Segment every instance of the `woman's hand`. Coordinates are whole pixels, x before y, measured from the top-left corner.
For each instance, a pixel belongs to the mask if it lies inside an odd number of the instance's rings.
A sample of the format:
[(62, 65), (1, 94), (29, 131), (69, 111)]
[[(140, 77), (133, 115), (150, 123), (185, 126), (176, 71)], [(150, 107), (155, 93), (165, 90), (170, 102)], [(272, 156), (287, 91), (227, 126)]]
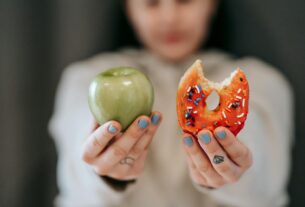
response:
[(190, 134), (184, 133), (183, 136), (183, 143), (186, 154), (191, 178), (196, 183), (202, 186), (216, 188), (218, 188), (228, 183), (233, 183), (238, 181), (242, 175), (252, 164), (252, 154), (249, 148), (240, 141), (225, 127), (219, 127), (214, 130), (214, 135), (208, 130), (201, 130), (197, 135), (198, 143)]
[(120, 180), (130, 180), (135, 179), (139, 176), (143, 169), (146, 156), (148, 151), (148, 147), (150, 144), (154, 135), (160, 124), (162, 117), (160, 112), (153, 112), (151, 117), (143, 116), (138, 117), (123, 134), (120, 132), (121, 128), (121, 124), (115, 121), (110, 121), (100, 126), (97, 123), (96, 125), (84, 144), (82, 158), (84, 161), (92, 166), (96, 173), (102, 176), (106, 176)]

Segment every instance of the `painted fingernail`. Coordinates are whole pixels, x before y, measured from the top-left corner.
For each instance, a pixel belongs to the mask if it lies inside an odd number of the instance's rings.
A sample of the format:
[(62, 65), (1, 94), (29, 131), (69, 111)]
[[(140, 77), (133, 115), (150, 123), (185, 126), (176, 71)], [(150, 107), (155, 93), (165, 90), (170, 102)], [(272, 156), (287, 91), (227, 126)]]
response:
[(159, 115), (155, 114), (151, 117), (151, 121), (153, 125), (157, 125), (159, 121), (160, 118)]
[(211, 139), (209, 133), (204, 133), (199, 135), (200, 140), (204, 142), (205, 144), (209, 144), (211, 141)]
[(191, 137), (187, 137), (183, 138), (184, 143), (188, 146), (191, 147), (193, 145), (193, 141)]
[(147, 120), (143, 119), (140, 119), (138, 123), (139, 128), (143, 129), (147, 127), (148, 125), (148, 124)]
[(108, 128), (108, 131), (113, 134), (117, 132), (117, 128), (111, 124), (110, 124)]
[(224, 139), (226, 136), (226, 132), (224, 131), (218, 131), (217, 133), (216, 131), (216, 136), (220, 139)]

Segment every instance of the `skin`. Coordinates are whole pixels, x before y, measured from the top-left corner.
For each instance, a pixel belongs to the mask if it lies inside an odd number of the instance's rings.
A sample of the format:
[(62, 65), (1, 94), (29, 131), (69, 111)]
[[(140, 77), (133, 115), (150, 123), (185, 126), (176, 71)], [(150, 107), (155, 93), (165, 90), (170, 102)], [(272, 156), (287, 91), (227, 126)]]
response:
[[(139, 39), (145, 48), (160, 58), (170, 62), (177, 62), (182, 61), (187, 58), (199, 48), (206, 38), (210, 20), (215, 12), (216, 0), (126, 0), (126, 13)], [(87, 163), (92, 166), (96, 173), (100, 175), (104, 175), (121, 180), (126, 180), (135, 179), (139, 177), (143, 170), (149, 146), (162, 120), (162, 113), (153, 111), (152, 115), (156, 114), (161, 118), (156, 126), (151, 123), (151, 117), (143, 116), (138, 117), (128, 129), (123, 133), (120, 132), (121, 126), (119, 122), (111, 121), (106, 123), (101, 126), (95, 123), (91, 133), (86, 141), (84, 145), (82, 158)], [(251, 167), (252, 163), (252, 154), (249, 148), (234, 136), (230, 131), (223, 127), (218, 127), (213, 132), (206, 130), (201, 130), (195, 138), (189, 134), (183, 133), (181, 142), (186, 156), (190, 176), (193, 181), (199, 185), (207, 187), (218, 188), (227, 184), (237, 182), (245, 171)], [(207, 145), (199, 138), (202, 133), (208, 133), (211, 140)], [(137, 124), (139, 119), (145, 119), (149, 124), (145, 129), (141, 129)], [(110, 133), (107, 129), (110, 124), (118, 129), (116, 133)], [(223, 139), (219, 139), (216, 134), (221, 131), (225, 132), (227, 136)], [(187, 137), (191, 137), (193, 145), (188, 145), (183, 141)], [(126, 156), (130, 160), (135, 160), (130, 163), (126, 161)]]
[(126, 0), (126, 9), (128, 17), (141, 43), (149, 50), (157, 56), (167, 61), (176, 62), (182, 61), (185, 59), (199, 48), (206, 38), (208, 31), (210, 20), (214, 13), (216, 1), (214, 0)]
[[(92, 166), (96, 173), (103, 176), (108, 176), (120, 180), (130, 180), (138, 178), (143, 169), (149, 146), (162, 120), (162, 116), (160, 112), (153, 112), (151, 117), (143, 116), (138, 117), (123, 134), (121, 131), (121, 126), (119, 122), (114, 121), (110, 121), (100, 126), (97, 122), (94, 121), (92, 132), (86, 140), (83, 150), (82, 159), (87, 163)], [(146, 120), (148, 124), (147, 128), (140, 128), (138, 124), (139, 120)], [(151, 119), (153, 115), (157, 115), (160, 117), (157, 124), (152, 124)], [(122, 161), (127, 157), (131, 158), (135, 161), (131, 164)], [(109, 132), (109, 126), (115, 127), (118, 130), (114, 133)]]
[[(212, 134), (212, 132), (208, 130), (201, 130), (195, 138), (185, 132), (182, 136), (184, 140), (187, 137), (192, 137), (193, 144), (190, 146), (183, 143), (184, 152), (186, 152), (188, 165), (191, 178), (196, 183), (203, 186), (218, 188), (226, 184), (237, 182), (245, 171), (251, 167), (252, 163), (252, 155), (250, 150), (227, 129), (224, 127), (217, 127)], [(205, 133), (209, 134), (211, 141), (207, 144), (198, 138)], [(217, 132), (225, 132), (227, 136), (223, 139), (217, 137)], [(213, 161), (215, 157), (219, 156), (223, 157), (223, 161), (217, 162)]]

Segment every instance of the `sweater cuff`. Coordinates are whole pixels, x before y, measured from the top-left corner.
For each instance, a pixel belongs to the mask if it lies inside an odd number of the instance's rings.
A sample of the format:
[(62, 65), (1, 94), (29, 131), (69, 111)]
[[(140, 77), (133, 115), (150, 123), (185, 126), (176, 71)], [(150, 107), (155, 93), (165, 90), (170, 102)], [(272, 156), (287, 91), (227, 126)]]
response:
[(193, 185), (199, 192), (204, 193), (208, 193), (215, 190), (217, 189), (212, 187), (201, 185), (198, 184), (193, 181), (192, 182)]
[(128, 186), (128, 185), (133, 184), (136, 182), (136, 179), (128, 180), (120, 180), (107, 176), (100, 176), (101, 179), (109, 186), (114, 190), (120, 192), (125, 191)]

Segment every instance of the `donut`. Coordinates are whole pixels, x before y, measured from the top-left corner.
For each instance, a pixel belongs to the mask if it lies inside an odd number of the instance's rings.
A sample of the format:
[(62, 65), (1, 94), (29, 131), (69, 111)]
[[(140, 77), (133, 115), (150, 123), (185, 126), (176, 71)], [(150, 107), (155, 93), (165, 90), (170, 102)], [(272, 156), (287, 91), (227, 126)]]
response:
[[(196, 60), (191, 67), (187, 69), (187, 70), (180, 80), (177, 92), (176, 103), (177, 116), (179, 125), (184, 132), (196, 135), (200, 130), (205, 129), (212, 131), (217, 127), (222, 126), (227, 128), (236, 136), (244, 126), (248, 114), (249, 92), (249, 85), (245, 74), (242, 70), (238, 68), (227, 78), (220, 83), (216, 83), (209, 80), (204, 76), (203, 69), (203, 65), (200, 60)], [(217, 92), (219, 96), (219, 103), (214, 110), (210, 110), (207, 106), (206, 100), (213, 91)]]

